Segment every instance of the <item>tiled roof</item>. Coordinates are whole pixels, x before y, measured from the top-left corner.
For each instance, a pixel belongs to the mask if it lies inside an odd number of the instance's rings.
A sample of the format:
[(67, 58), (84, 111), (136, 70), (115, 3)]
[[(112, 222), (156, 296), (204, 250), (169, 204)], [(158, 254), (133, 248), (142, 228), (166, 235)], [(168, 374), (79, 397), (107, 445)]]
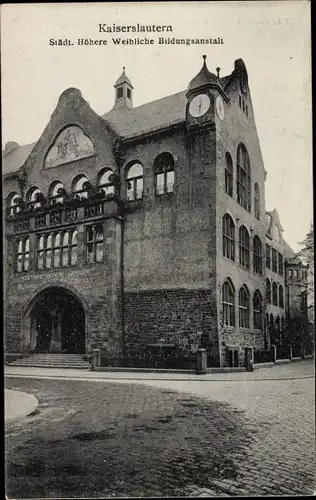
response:
[(181, 122), (185, 120), (186, 98), (186, 91), (183, 91), (134, 108), (114, 109), (102, 116), (114, 129), (120, 135), (124, 138), (128, 138), (159, 129), (166, 126)]
[(2, 157), (2, 171), (3, 175), (17, 171), (24, 163), (28, 157), (34, 147), (36, 143), (32, 143), (27, 145), (17, 147), (12, 151), (10, 153), (6, 154)]

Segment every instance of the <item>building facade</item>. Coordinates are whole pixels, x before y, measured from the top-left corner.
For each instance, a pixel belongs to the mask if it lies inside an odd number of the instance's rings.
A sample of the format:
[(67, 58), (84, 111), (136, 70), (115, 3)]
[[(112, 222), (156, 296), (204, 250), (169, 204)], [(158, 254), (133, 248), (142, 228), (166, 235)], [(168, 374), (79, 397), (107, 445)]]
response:
[(269, 333), (270, 315), (286, 323), (286, 307), (292, 307), (292, 299), (285, 298), (294, 285), (285, 282), (283, 238), (271, 229), (276, 226), (281, 227), (276, 213), (265, 213), (265, 171), (253, 111), (246, 67), (241, 59), (237, 60), (232, 73), (224, 77), (209, 71), (204, 55), (203, 66), (184, 91), (138, 107), (133, 107), (134, 87), (124, 71), (115, 83), (114, 108), (102, 116), (97, 115), (83, 98), (79, 90), (71, 88), (63, 92), (44, 132), (36, 143), (24, 146), (8, 142), (3, 152), (5, 229), (4, 246), (5, 278), (5, 350), (12, 353), (59, 352), (89, 354), (93, 348), (100, 348), (105, 355), (145, 352), (149, 344), (161, 341), (174, 345), (183, 355), (195, 352), (201, 345), (207, 349), (209, 364), (216, 366), (242, 366), (248, 348), (263, 349), (275, 340)]

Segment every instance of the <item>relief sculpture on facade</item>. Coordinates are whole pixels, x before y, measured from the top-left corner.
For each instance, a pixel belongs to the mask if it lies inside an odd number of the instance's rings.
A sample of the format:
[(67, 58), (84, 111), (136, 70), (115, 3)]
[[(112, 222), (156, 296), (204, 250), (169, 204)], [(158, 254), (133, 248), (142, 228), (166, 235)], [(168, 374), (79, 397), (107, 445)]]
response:
[(94, 154), (94, 147), (91, 141), (78, 126), (70, 126), (65, 129), (59, 134), (50, 150), (49, 151), (45, 160), (45, 168), (54, 167), (66, 163), (91, 156)]

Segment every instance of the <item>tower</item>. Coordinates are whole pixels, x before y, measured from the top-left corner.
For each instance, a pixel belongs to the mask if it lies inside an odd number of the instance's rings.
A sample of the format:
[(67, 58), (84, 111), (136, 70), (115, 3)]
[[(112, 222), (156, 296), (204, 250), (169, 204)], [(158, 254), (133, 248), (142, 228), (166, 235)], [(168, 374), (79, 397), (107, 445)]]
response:
[(114, 86), (115, 90), (115, 101), (113, 109), (125, 109), (123, 108), (131, 109), (133, 106), (132, 100), (133, 94), (133, 86), (131, 82), (127, 76), (125, 72), (125, 66), (123, 66), (123, 71), (121, 75), (117, 80)]

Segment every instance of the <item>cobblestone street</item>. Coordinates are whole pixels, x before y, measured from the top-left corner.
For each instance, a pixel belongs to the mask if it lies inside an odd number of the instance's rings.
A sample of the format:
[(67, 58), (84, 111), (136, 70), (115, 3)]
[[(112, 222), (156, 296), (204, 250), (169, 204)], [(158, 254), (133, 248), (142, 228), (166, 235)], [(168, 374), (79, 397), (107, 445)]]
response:
[[(116, 393), (126, 414), (126, 384), (133, 384), (130, 388), (133, 398), (128, 401), (129, 413), (141, 412), (143, 421), (140, 425), (149, 426), (148, 418), (169, 419), (162, 430), (159, 426), (150, 435), (154, 439), (137, 442), (132, 440), (136, 430), (130, 427), (130, 433), (125, 434), (125, 441), (132, 443), (140, 464), (148, 454), (154, 460), (157, 452), (163, 453), (165, 460), (158, 460), (149, 484), (146, 480), (141, 484), (139, 475), (135, 479), (133, 491), (140, 496), (182, 494), (197, 496), (274, 495), (296, 495), (313, 494), (315, 487), (315, 461), (314, 360), (257, 370), (252, 373), (230, 373), (211, 375), (205, 377), (172, 375), (167, 381), (167, 374), (128, 374), (83, 372), (67, 370), (67, 374), (59, 371), (58, 377), (82, 379), (87, 386), (89, 380), (92, 390), (97, 387), (117, 387)], [(7, 367), (7, 387), (32, 392), (32, 387), (38, 387), (41, 382), (26, 377), (15, 379), (14, 374), (21, 377), (21, 370)], [(9, 432), (27, 433), (32, 425), (30, 420), (27, 427), (21, 422), (10, 427)], [(39, 378), (39, 370), (25, 369), (23, 374)], [(56, 377), (58, 371), (41, 371), (41, 376)], [(56, 409), (55, 421), (59, 427), (63, 417)], [(145, 392), (145, 385), (159, 390), (154, 394)], [(185, 415), (179, 411), (178, 404), (185, 411)], [(119, 489), (114, 489), (115, 496), (119, 496)], [(69, 415), (77, 409), (68, 408)], [(112, 383), (123, 384), (120, 389)], [(185, 425), (180, 424), (182, 416)]]

